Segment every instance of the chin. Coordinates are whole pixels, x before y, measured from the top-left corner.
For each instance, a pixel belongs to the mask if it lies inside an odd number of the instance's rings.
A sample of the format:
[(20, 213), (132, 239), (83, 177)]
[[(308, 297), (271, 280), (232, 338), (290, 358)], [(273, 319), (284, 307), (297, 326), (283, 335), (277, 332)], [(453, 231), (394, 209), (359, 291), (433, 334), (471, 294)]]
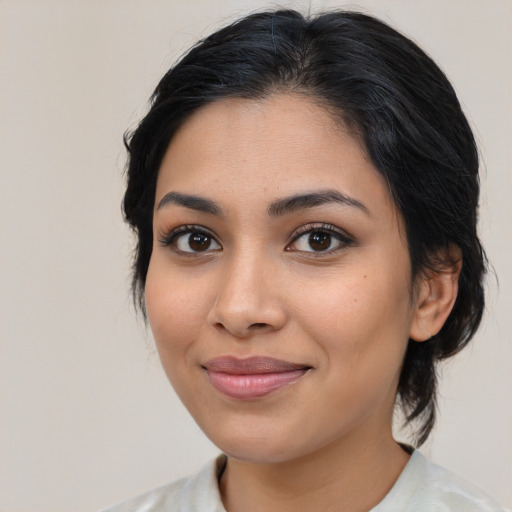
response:
[(239, 445), (233, 446), (233, 444), (229, 443), (225, 445), (224, 450), (221, 445), (217, 445), (228, 457), (245, 462), (257, 464), (276, 464), (283, 463), (295, 458), (287, 447), (270, 445), (267, 440), (258, 443), (248, 442), (243, 445)]
[(209, 438), (222, 452), (228, 456), (238, 460), (259, 464), (266, 464), (281, 463), (294, 458), (299, 455), (300, 447), (291, 444), (291, 440), (292, 436), (285, 432), (270, 432), (266, 429), (258, 432), (250, 431), (246, 429), (242, 432), (240, 428), (233, 428), (224, 433), (215, 432), (212, 436), (207, 430), (205, 433)]
[(259, 464), (281, 464), (304, 459), (318, 451), (320, 451), (330, 444), (330, 440), (316, 435), (314, 439), (302, 438), (296, 429), (294, 433), (284, 432), (281, 434), (253, 435), (237, 436), (233, 435), (221, 439), (210, 436), (210, 440), (226, 455), (234, 459), (250, 463)]

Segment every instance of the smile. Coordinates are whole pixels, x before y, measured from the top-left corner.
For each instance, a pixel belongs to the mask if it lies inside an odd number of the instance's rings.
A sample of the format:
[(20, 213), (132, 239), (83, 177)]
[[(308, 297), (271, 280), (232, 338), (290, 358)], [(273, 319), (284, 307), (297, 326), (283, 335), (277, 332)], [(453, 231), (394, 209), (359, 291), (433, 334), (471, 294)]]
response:
[(296, 382), (306, 374), (312, 367), (266, 357), (254, 357), (246, 359), (239, 359), (228, 356), (214, 359), (202, 365), (206, 371), (210, 382), (214, 388), (228, 397), (243, 400), (249, 400), (263, 397)]

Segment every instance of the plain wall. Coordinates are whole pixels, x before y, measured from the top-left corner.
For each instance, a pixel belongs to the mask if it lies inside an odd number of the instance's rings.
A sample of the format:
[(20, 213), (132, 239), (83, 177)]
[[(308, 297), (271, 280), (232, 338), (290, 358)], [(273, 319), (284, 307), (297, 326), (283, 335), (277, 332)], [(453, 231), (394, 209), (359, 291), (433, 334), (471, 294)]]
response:
[[(122, 222), (120, 204), (123, 191), (123, 132), (136, 124), (156, 83), (173, 60), (198, 37), (243, 13), (279, 4), (244, 0), (165, 1), (161, 0), (0, 0), (0, 512), (84, 512), (98, 509), (194, 471), (218, 452), (199, 430), (172, 391), (161, 370), (150, 335), (135, 315), (129, 295), (131, 235)], [(512, 231), (511, 170), (512, 2), (508, 0), (362, 0), (355, 2), (281, 2), (303, 10), (347, 6), (378, 15), (416, 40), (447, 72), (476, 131), (483, 156), (481, 234), (501, 285), (490, 275), (488, 308), (481, 330), (470, 347), (443, 369), (439, 421), (431, 441), (423, 449), (432, 459), (473, 480), (508, 507), (512, 507), (512, 360), (510, 344), (512, 309)]]

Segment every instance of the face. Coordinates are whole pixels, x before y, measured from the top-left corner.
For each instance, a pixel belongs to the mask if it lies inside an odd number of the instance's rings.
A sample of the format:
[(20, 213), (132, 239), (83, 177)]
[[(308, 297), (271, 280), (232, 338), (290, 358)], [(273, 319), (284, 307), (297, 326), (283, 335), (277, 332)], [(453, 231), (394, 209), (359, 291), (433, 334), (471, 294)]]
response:
[(302, 97), (278, 93), (262, 100), (227, 99), (208, 105), (194, 114), (173, 138), (159, 170), (154, 211), (154, 244), (145, 288), (147, 312), (163, 367), (180, 398), (205, 433), (226, 454), (245, 461), (278, 462), (306, 456), (347, 442), (364, 444), (389, 433), (398, 379), (414, 316), (414, 306), (411, 296), (410, 263), (400, 218), (385, 184), (356, 139), (336, 123), (323, 108)]

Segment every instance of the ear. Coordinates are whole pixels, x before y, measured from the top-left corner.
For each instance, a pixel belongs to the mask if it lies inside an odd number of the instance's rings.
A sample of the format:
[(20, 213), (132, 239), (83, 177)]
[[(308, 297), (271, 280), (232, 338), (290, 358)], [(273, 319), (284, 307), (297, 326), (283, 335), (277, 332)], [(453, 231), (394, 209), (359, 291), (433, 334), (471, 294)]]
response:
[(429, 339), (440, 331), (449, 315), (457, 298), (458, 288), (458, 281), (462, 264), (462, 257), (459, 247), (453, 247), (436, 259), (443, 262), (439, 265), (440, 271), (429, 271), (419, 278), (417, 285), (417, 293), (409, 336), (413, 340), (421, 342)]

